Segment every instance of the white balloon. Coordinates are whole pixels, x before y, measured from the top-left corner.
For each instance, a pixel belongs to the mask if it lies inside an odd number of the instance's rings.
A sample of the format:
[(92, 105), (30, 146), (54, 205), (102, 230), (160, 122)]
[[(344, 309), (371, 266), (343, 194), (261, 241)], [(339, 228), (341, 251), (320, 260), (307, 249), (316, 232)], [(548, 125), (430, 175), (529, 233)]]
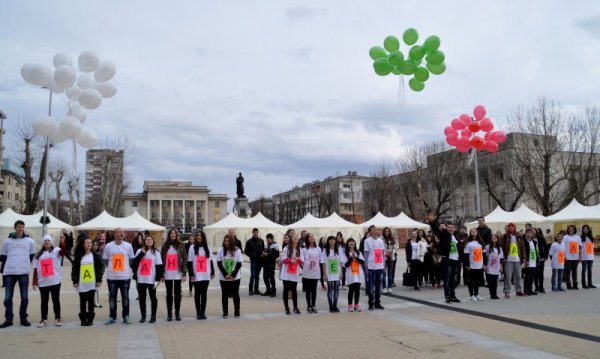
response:
[(78, 79), (77, 82), (78, 87), (84, 90), (89, 88), (93, 88), (95, 84), (95, 82), (91, 74), (87, 74), (83, 73), (85, 74), (80, 74)]
[(98, 56), (95, 52), (91, 51), (83, 51), (78, 58), (78, 64), (81, 71), (86, 73), (94, 71), (98, 66), (100, 61)]
[(116, 87), (112, 82), (108, 81), (106, 82), (97, 83), (94, 87), (95, 89), (99, 91), (103, 98), (109, 98), (115, 95), (117, 91)]
[(77, 143), (84, 147), (88, 149), (90, 149), (96, 146), (98, 142), (98, 136), (94, 130), (87, 128), (82, 128), (79, 134), (75, 139)]
[(62, 87), (57, 85), (52, 77), (51, 77), (46, 85), (47, 88), (54, 93), (60, 94), (58, 93), (62, 93), (66, 90)]
[(69, 54), (65, 53), (58, 53), (54, 54), (53, 63), (56, 69), (62, 66), (67, 66), (72, 67), (73, 63), (73, 59), (72, 58)]
[(52, 74), (50, 68), (47, 66), (39, 64), (35, 64), (28, 68), (28, 73), (26, 76), (26, 81), (32, 84), (40, 86), (46, 86), (50, 81)]
[(66, 65), (61, 65), (55, 69), (53, 78), (56, 84), (64, 89), (66, 89), (74, 85), (76, 80), (76, 72), (74, 68), (70, 66)]
[(68, 112), (68, 116), (71, 116), (77, 118), (82, 125), (85, 122), (87, 117), (85, 112), (80, 106), (76, 105), (71, 105), (71, 106)]
[(75, 101), (79, 101), (79, 98), (83, 91), (78, 87), (77, 86), (73, 86), (73, 87), (67, 89), (66, 92), (67, 97), (72, 100)]
[(54, 143), (58, 143), (63, 142), (68, 139), (67, 138), (62, 132), (61, 133), (60, 126), (57, 124), (56, 123), (54, 131), (49, 135), (49, 137)]
[(99, 91), (95, 89), (85, 89), (79, 98), (79, 102), (82, 107), (88, 109), (94, 109), (100, 106), (102, 102), (102, 97)]
[(40, 136), (47, 136), (51, 134), (56, 128), (56, 122), (48, 116), (41, 116), (32, 122), (32, 127), (35, 133)]
[(63, 135), (68, 139), (73, 139), (77, 137), (81, 130), (81, 124), (78, 119), (73, 117), (69, 116), (65, 118), (60, 122), (60, 130)]
[(109, 80), (113, 78), (115, 74), (116, 70), (116, 66), (113, 62), (109, 60), (105, 60), (100, 63), (98, 67), (94, 72), (94, 77), (96, 82), (104, 82)]
[(21, 74), (23, 78), (26, 82), (31, 83), (30, 75), (31, 69), (36, 65), (31, 63), (27, 63), (23, 65), (21, 69)]

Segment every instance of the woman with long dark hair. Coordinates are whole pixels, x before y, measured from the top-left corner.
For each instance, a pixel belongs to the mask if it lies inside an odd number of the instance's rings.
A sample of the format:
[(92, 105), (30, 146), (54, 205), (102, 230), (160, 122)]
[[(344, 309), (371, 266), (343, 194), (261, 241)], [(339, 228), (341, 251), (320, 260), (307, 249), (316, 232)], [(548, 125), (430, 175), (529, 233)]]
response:
[(190, 275), (190, 281), (193, 282), (194, 290), (194, 300), (196, 312), (196, 319), (203, 320), (207, 319), (206, 314), (207, 292), (210, 280), (214, 279), (214, 267), (212, 259), (212, 248), (208, 245), (206, 235), (203, 231), (197, 233), (195, 241), (189, 248), (188, 253), (188, 271)]
[(234, 308), (234, 313), (235, 317), (240, 317), (240, 302), (239, 289), (241, 277), (241, 273), (240, 272), (243, 261), (241, 249), (236, 246), (234, 237), (228, 234), (224, 237), (222, 246), (218, 251), (216, 260), (219, 271), (219, 276), (222, 294), (222, 301), (223, 317), (228, 318), (228, 298), (233, 296)]
[(355, 311), (360, 313), (361, 309), (359, 303), (361, 282), (364, 280), (364, 270), (363, 272), (364, 259), (362, 255), (358, 250), (356, 242), (353, 238), (349, 238), (346, 243), (344, 265), (347, 279), (349, 284), (348, 301), (348, 311), (351, 312)]
[(63, 321), (61, 315), (60, 293), (61, 285), (61, 261), (62, 257), (60, 253), (60, 248), (53, 247), (52, 242), (52, 237), (47, 234), (42, 238), (43, 242), (42, 247), (38, 253), (34, 256), (33, 268), (34, 268), (32, 285), (34, 290), (39, 287), (41, 299), (41, 320), (37, 326), (39, 328), (47, 327), (48, 305), (50, 296), (52, 297), (53, 307), (56, 322), (56, 326), (63, 326)]
[(566, 258), (564, 268), (564, 275), (566, 284), (568, 290), (578, 290), (577, 275), (577, 269), (579, 262), (582, 258), (581, 257), (582, 242), (580, 236), (576, 232), (576, 226), (571, 224), (567, 228), (567, 233), (564, 237), (563, 241), (566, 251)]
[(392, 234), (390, 227), (385, 227), (382, 232), (383, 236), (383, 240), (385, 245), (385, 267), (386, 269), (382, 277), (382, 281), (383, 293), (392, 293), (392, 289), (394, 282), (394, 275), (396, 263), (396, 252), (397, 248), (396, 241)]
[(285, 308), (285, 313), (289, 315), (290, 311), (288, 301), (288, 293), (291, 292), (293, 305), (293, 310), (295, 314), (300, 314), (297, 304), (297, 284), (299, 280), (301, 268), (303, 264), (303, 251), (298, 242), (298, 238), (296, 234), (292, 233), (287, 247), (282, 250), (282, 259), (281, 278), (283, 282), (283, 300)]
[(80, 302), (80, 310), (79, 317), (81, 321), (81, 326), (92, 326), (95, 316), (94, 307), (94, 301), (95, 293), (102, 283), (102, 276), (104, 271), (104, 267), (101, 256), (91, 250), (92, 246), (92, 241), (84, 236), (80, 235), (77, 242), (71, 274), (71, 278), (73, 285), (79, 294)]
[(321, 256), (322, 269), (324, 273), (324, 278), (327, 282), (328, 290), (327, 296), (328, 296), (329, 311), (333, 313), (340, 312), (337, 306), (339, 294), (340, 280), (340, 272), (341, 264), (343, 261), (342, 253), (338, 246), (338, 243), (335, 237), (329, 236), (327, 239), (327, 245)]
[(322, 250), (317, 246), (315, 234), (310, 233), (306, 235), (305, 245), (303, 252), (303, 260), (304, 264), (303, 268), (302, 279), (303, 287), (305, 292), (307, 305), (307, 313), (317, 313), (317, 309), (315, 308), (317, 291), (317, 284), (321, 276), (320, 261)]
[[(585, 289), (591, 289), (596, 288), (592, 281), (592, 270), (594, 258), (594, 240), (591, 228), (587, 224), (583, 225), (581, 234), (582, 250), (582, 287)], [(587, 275), (587, 283), (586, 280), (586, 273)]]
[(468, 284), (467, 282), (470, 297), (472, 301), (480, 301), (484, 299), (479, 294), (479, 288), (483, 280), (483, 271), (485, 268), (483, 258), (483, 251), (482, 244), (483, 242), (476, 228), (472, 228), (470, 232), (466, 243), (464, 249), (466, 271), (468, 271)]
[(139, 323), (144, 323), (146, 319), (146, 295), (149, 294), (151, 305), (151, 313), (149, 323), (154, 323), (156, 320), (157, 305), (156, 288), (163, 274), (163, 267), (162, 258), (159, 252), (155, 247), (153, 236), (147, 234), (144, 240), (144, 245), (136, 251), (133, 261), (133, 272), (136, 280), (141, 317)]
[[(338, 245), (338, 249), (341, 251), (345, 251), (345, 241), (342, 233), (338, 231), (336, 235), (336, 241)], [(341, 290), (345, 290), (346, 279), (345, 276), (345, 271), (342, 271), (340, 275), (341, 281)]]
[(172, 315), (173, 303), (175, 308), (175, 320), (181, 321), (180, 309), (181, 303), (181, 283), (186, 281), (187, 271), (187, 255), (184, 244), (181, 242), (177, 229), (173, 228), (169, 230), (166, 241), (162, 246), (161, 251), (162, 260), (165, 269), (163, 277), (166, 287), (167, 321), (172, 321)]
[(487, 259), (486, 268), (486, 278), (491, 299), (500, 299), (497, 295), (497, 288), (498, 280), (501, 270), (502, 270), (501, 263), (504, 258), (503, 252), (500, 240), (500, 238), (497, 234), (493, 234), (490, 243), (485, 247), (485, 251)]

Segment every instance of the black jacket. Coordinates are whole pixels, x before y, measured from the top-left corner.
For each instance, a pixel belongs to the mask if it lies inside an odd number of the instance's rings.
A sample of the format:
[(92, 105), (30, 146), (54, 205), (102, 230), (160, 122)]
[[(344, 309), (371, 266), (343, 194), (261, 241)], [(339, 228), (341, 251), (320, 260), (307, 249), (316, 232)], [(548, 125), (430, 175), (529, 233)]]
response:
[(257, 260), (261, 258), (261, 254), (264, 250), (265, 249), (264, 242), (261, 238), (257, 237), (253, 237), (248, 240), (247, 241), (245, 245), (244, 252), (251, 260)]
[(439, 250), (440, 255), (444, 256), (448, 258), (450, 251), (450, 247), (452, 236), (447, 229), (442, 230), (439, 228), (439, 224), (437, 220), (433, 220), (433, 221), (429, 223), (431, 228), (433, 232), (439, 239), (439, 246), (440, 252)]
[[(104, 270), (104, 266), (102, 261), (102, 257), (98, 254), (94, 252), (91, 252), (93, 256), (95, 277), (96, 283), (101, 283)], [(75, 284), (79, 283), (80, 276), (81, 258), (75, 258), (72, 265), (71, 278), (72, 282)]]
[(490, 243), (492, 238), (492, 232), (490, 228), (484, 225), (484, 227), (477, 227), (477, 232), (483, 241), (483, 244), (484, 246)]
[(266, 266), (274, 266), (276, 265), (276, 261), (279, 256), (280, 252), (279, 252), (277, 242), (273, 242), (269, 245), (268, 243), (263, 252), (267, 253), (267, 257), (263, 257), (263, 264)]

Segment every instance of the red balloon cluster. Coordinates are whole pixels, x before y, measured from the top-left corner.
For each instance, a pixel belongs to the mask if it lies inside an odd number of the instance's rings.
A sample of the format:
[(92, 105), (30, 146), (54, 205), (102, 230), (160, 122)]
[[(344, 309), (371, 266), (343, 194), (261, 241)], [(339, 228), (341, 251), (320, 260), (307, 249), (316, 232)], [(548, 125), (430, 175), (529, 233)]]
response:
[[(506, 134), (502, 131), (492, 131), (494, 126), (491, 120), (485, 116), (487, 111), (484, 106), (479, 105), (474, 108), (474, 121), (468, 114), (463, 114), (451, 121), (451, 125), (443, 129), (446, 136), (446, 142), (450, 145), (455, 147), (459, 152), (464, 153), (468, 152), (472, 147), (479, 151), (485, 150), (491, 153), (497, 152), (499, 144), (506, 140)], [(485, 132), (483, 136), (476, 134), (480, 131)]]

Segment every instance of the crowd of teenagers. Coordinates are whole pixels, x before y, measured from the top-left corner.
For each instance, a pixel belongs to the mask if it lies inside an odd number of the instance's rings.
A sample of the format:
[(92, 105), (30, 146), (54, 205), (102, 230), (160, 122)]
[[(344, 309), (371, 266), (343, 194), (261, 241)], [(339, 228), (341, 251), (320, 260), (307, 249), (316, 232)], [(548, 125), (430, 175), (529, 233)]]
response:
[[(249, 295), (276, 297), (276, 276), (283, 284), (282, 300), (286, 314), (301, 314), (297, 296), (299, 282), (306, 298), (306, 313), (317, 313), (316, 301), (318, 284), (326, 292), (330, 313), (340, 312), (338, 305), (340, 290), (347, 290), (347, 312), (360, 312), (361, 284), (365, 284), (369, 310), (384, 309), (380, 300), (382, 293), (393, 293), (398, 244), (390, 229), (371, 226), (359, 242), (352, 238), (344, 239), (342, 233), (317, 239), (314, 234), (302, 231), (299, 237), (291, 228), (284, 236), (281, 249), (270, 233), (266, 235), (266, 244), (255, 228), (243, 248), (233, 229), (229, 229), (215, 255), (204, 232), (200, 231), (189, 237), (188, 243), (183, 243), (176, 229), (169, 230), (162, 246), (158, 249), (150, 233), (141, 233), (129, 244), (121, 229), (116, 229), (108, 244), (104, 232), (93, 240), (82, 233), (78, 236), (72, 261), (71, 280), (80, 297), (79, 317), (83, 326), (92, 326), (95, 316), (95, 308), (100, 306), (98, 290), (106, 273), (109, 296), (109, 317), (105, 324), (114, 324), (117, 320), (117, 296), (120, 291), (121, 316), (124, 323), (130, 324), (129, 295), (131, 280), (135, 280), (141, 317), (140, 322), (155, 323), (158, 303), (156, 289), (163, 282), (166, 290), (167, 321), (181, 321), (182, 282), (189, 281), (189, 297), (193, 293), (197, 320), (206, 320), (207, 289), (215, 275), (219, 276), (223, 318), (229, 316), (229, 297), (233, 300), (234, 317), (240, 316), (240, 284), (244, 253), (250, 260)], [(550, 260), (552, 270), (551, 290), (557, 292), (566, 290), (561, 286), (564, 281), (568, 290), (579, 290), (577, 279), (578, 264), (582, 263), (581, 283), (583, 288), (596, 288), (591, 280), (594, 251), (592, 230), (585, 224), (579, 233), (573, 224), (553, 237), (527, 225), (524, 232), (517, 232), (516, 225), (510, 222), (503, 233), (493, 233), (485, 224), (483, 217), (478, 218), (479, 225), (469, 231), (461, 227), (457, 233), (453, 224), (440, 224), (432, 213), (426, 216), (432, 230), (412, 230), (406, 244), (407, 274), (403, 283), (419, 291), (421, 287), (444, 288), (446, 303), (459, 302), (454, 291), (462, 278), (472, 301), (483, 300), (479, 292), (480, 286), (487, 286), (491, 299), (499, 299), (497, 292), (498, 283), (503, 280), (504, 298), (509, 298), (513, 285), (517, 296), (544, 294), (544, 269), (546, 260)], [(42, 237), (42, 248), (36, 251), (34, 240), (26, 234), (24, 222), (16, 221), (14, 230), (0, 247), (1, 268), (5, 290), (5, 320), (0, 329), (13, 325), (13, 297), (15, 286), (19, 284), (21, 299), (19, 314), (21, 326), (31, 326), (27, 318), (29, 274), (33, 266), (33, 290), (39, 289), (41, 298), (41, 319), (37, 327), (47, 327), (49, 299), (52, 299), (56, 326), (62, 326), (60, 299), (62, 258), (67, 254), (62, 245), (55, 249), (51, 235)], [(261, 270), (265, 291), (259, 292)], [(147, 296), (151, 304), (148, 311)]]

